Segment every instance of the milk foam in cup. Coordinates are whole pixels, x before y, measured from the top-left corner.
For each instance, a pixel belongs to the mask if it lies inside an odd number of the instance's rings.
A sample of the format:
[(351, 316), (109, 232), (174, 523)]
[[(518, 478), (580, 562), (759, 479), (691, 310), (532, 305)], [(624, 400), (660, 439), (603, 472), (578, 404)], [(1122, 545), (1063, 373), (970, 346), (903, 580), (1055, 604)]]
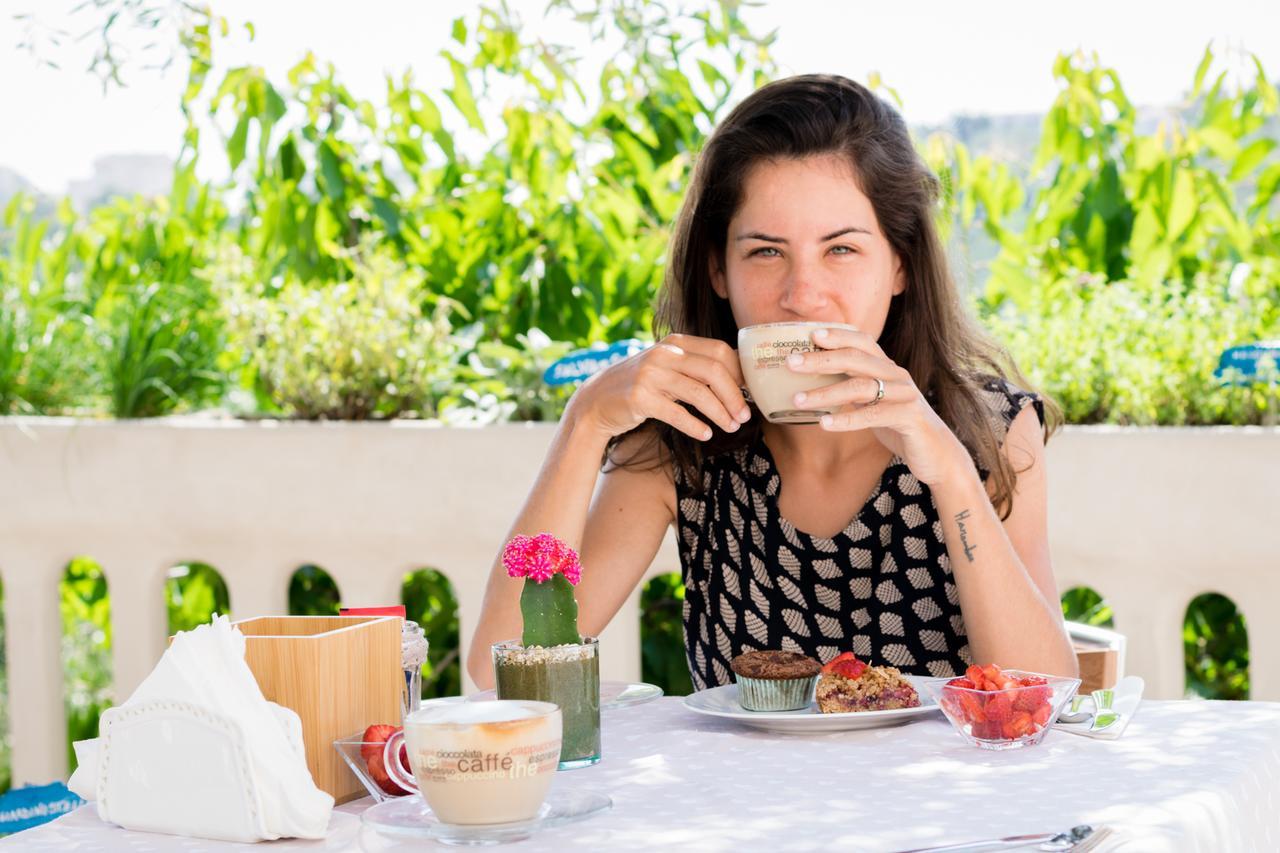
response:
[(845, 329), (856, 331), (853, 326), (838, 323), (786, 322), (742, 327), (738, 334), (738, 352), (742, 371), (752, 400), (767, 420), (776, 423), (816, 423), (822, 415), (834, 413), (836, 407), (796, 407), (794, 397), (797, 392), (808, 392), (849, 379), (846, 374), (795, 373), (787, 364), (787, 358), (793, 353), (802, 353), (817, 350), (811, 336), (819, 329)]
[(439, 821), (451, 824), (499, 824), (535, 819), (545, 799), (559, 762), (562, 733), (562, 715), (557, 705), (545, 702), (514, 700), (463, 702), (452, 700), (428, 701), (405, 719), (403, 737), (414, 779), (407, 779), (397, 759), (401, 738), (400, 732), (388, 740), (384, 754), (387, 771), (404, 786), (418, 789)]

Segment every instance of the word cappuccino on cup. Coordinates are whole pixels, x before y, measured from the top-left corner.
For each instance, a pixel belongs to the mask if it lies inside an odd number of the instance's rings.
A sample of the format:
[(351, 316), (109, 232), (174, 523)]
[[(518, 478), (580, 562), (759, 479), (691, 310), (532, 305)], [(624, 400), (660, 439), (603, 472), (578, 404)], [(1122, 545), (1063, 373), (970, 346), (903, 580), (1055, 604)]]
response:
[(403, 733), (394, 733), (385, 746), (384, 756), (396, 756), (403, 739), (414, 778), (409, 778), (394, 758), (384, 760), (388, 772), (406, 789), (419, 790), (438, 820), (450, 824), (493, 824), (525, 821), (537, 817), (559, 763), (562, 735), (562, 711), (553, 703), (517, 700), (470, 702), (437, 700), (424, 703), (404, 720)]
[(788, 368), (787, 359), (792, 353), (805, 353), (817, 349), (812, 340), (813, 333), (819, 329), (845, 329), (856, 331), (853, 326), (838, 323), (787, 322), (756, 325), (740, 328), (738, 335), (738, 352), (742, 371), (752, 400), (769, 422), (798, 424), (815, 423), (824, 415), (834, 413), (835, 407), (797, 408), (793, 397), (800, 392), (807, 393), (849, 379), (846, 374), (820, 374), (798, 373)]

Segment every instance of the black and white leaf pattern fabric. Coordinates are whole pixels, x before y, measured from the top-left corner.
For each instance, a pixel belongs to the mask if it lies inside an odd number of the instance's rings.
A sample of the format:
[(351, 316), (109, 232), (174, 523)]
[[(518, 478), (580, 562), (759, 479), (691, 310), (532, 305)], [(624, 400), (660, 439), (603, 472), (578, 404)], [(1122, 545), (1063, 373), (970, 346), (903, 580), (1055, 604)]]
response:
[[(901, 458), (893, 458), (860, 511), (838, 535), (828, 539), (801, 532), (779, 513), (780, 478), (768, 447), (758, 439), (753, 445), (705, 459), (701, 472), (703, 492), (695, 493), (681, 471), (676, 476), (680, 552), (686, 593), (683, 611), (685, 650), (696, 690), (732, 682), (729, 661), (742, 652), (755, 649), (782, 649), (802, 652), (823, 661), (849, 649), (874, 665), (893, 665), (908, 673), (941, 677), (959, 675), (971, 661), (941, 522), (928, 487), (917, 481)], [(1023, 407), (1032, 402), (1043, 423), (1043, 406), (1038, 397), (995, 378), (985, 384), (983, 394), (1000, 437)]]

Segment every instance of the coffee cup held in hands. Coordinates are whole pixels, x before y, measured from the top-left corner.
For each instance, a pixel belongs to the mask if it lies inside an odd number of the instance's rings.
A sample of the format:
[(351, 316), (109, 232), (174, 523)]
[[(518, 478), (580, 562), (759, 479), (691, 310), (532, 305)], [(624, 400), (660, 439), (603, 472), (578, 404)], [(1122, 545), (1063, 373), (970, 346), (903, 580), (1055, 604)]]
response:
[(816, 350), (812, 339), (813, 333), (819, 329), (841, 328), (853, 331), (854, 327), (839, 323), (785, 322), (750, 326), (739, 329), (738, 350), (742, 371), (752, 400), (767, 420), (776, 423), (816, 423), (823, 415), (834, 413), (834, 407), (802, 408), (795, 406), (794, 397), (798, 392), (809, 392), (850, 378), (845, 374), (816, 374), (794, 372), (787, 364), (788, 355)]
[[(385, 747), (384, 765), (388, 774), (406, 790), (419, 790), (439, 821), (461, 825), (509, 823), (534, 819), (544, 802), (561, 754), (562, 713), (554, 703), (531, 701), (460, 702), (448, 699), (428, 701), (405, 719), (404, 731), (392, 734)], [(413, 774), (411, 779), (395, 758), (403, 742), (407, 747), (408, 762)]]

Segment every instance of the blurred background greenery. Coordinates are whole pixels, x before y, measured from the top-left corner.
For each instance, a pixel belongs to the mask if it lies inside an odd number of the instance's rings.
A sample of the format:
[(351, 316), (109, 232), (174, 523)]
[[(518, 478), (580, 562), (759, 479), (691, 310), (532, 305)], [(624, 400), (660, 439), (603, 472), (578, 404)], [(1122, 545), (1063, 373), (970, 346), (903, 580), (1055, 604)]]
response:
[[(212, 77), (214, 51), (228, 24), (199, 6), (180, 38), (190, 76), (179, 104), (187, 123), (168, 194), (111, 199), (83, 213), (66, 201), (49, 210), (19, 193), (0, 218), (0, 414), (137, 418), (211, 410), (247, 417), (330, 419), (432, 418), (456, 425), (557, 418), (570, 391), (544, 386), (541, 370), (574, 347), (647, 335), (670, 227), (705, 133), (742, 93), (777, 75), (768, 35), (751, 32), (734, 1), (714, 0), (673, 11), (657, 3), (552, 1), (548, 11), (569, 15), (581, 40), (620, 36), (624, 46), (592, 80), (583, 76), (568, 45), (529, 39), (506, 4), (483, 5), (455, 22), (447, 51), (453, 86), (427, 92), (408, 75), (388, 77), (383, 99), (353, 97), (335, 68), (309, 53), (279, 79), (249, 65)], [(1032, 380), (1062, 405), (1070, 423), (1179, 425), (1272, 423), (1279, 406), (1272, 382), (1224, 384), (1213, 371), (1227, 346), (1280, 337), (1280, 97), (1263, 70), (1232, 82), (1208, 49), (1198, 67), (1188, 68), (1185, 102), (1156, 128), (1142, 128), (1117, 74), (1092, 55), (1061, 54), (1053, 64), (1060, 94), (1048, 107), (1032, 162), (1010, 162), (971, 152), (953, 133), (929, 133), (916, 141), (947, 189), (937, 210), (967, 299)], [(101, 569), (87, 557), (71, 561), (62, 588), (69, 739), (88, 736), (111, 699), (109, 595)], [(1190, 604), (1185, 637), (1189, 694), (1230, 699), (1249, 696), (1245, 624), (1230, 600), (1208, 593)], [(423, 693), (459, 692), (457, 612), (446, 577), (428, 569), (407, 575), (402, 598), (432, 640)], [(650, 582), (643, 595), (643, 676), (676, 694), (690, 689), (679, 628), (683, 588), (673, 575)], [(192, 563), (174, 568), (165, 587), (174, 631), (234, 607), (213, 567)], [(307, 565), (295, 574), (288, 593), (292, 613), (334, 612), (341, 594), (322, 568)], [(233, 171), (225, 181), (200, 181), (194, 168), (211, 125)], [(1084, 622), (1111, 624), (1110, 610), (1094, 590), (1066, 592), (1063, 612)], [(93, 14), (136, 13), (136, 3), (92, 3)], [(882, 80), (869, 80), (887, 99), (898, 97)]]

